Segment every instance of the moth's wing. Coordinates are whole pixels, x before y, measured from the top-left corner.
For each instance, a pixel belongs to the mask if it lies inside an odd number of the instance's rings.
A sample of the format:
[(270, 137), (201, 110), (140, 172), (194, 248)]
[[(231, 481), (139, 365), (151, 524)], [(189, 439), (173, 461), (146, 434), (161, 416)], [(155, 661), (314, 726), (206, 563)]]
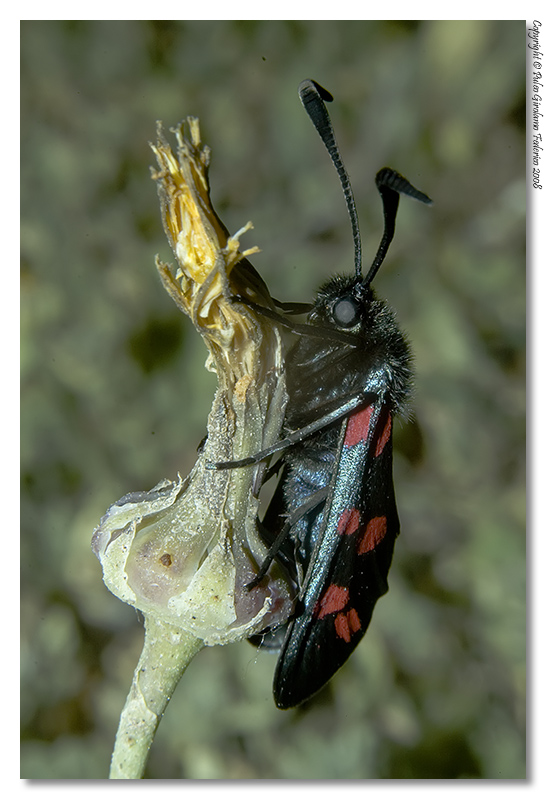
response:
[(307, 699), (322, 687), (344, 663), (363, 636), (370, 622), (376, 602), (388, 589), (387, 577), (399, 528), (392, 474), (392, 416), (386, 405), (374, 404), (351, 415), (342, 427), (343, 440), (321, 527), (302, 591), (302, 609), (288, 629), (277, 665), (273, 688), (276, 705), (282, 708), (292, 707)]

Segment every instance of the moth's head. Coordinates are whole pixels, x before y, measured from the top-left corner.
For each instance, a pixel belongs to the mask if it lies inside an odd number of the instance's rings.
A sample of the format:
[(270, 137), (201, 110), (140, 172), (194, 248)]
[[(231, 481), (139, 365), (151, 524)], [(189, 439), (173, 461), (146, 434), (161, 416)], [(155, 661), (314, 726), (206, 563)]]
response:
[(335, 276), (322, 286), (317, 293), (314, 309), (308, 318), (310, 322), (327, 326), (358, 335), (373, 326), (379, 305), (374, 290), (360, 279), (353, 276)]

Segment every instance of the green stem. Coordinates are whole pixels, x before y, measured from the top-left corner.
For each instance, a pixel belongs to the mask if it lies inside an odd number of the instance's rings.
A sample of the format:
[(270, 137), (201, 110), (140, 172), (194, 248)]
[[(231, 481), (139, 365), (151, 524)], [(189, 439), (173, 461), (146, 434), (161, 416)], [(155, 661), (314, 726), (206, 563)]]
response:
[(145, 637), (143, 650), (134, 674), (131, 688), (121, 715), (111, 764), (110, 779), (138, 779), (142, 777), (155, 731), (180, 678), (193, 658), (203, 646), (203, 642), (192, 635), (158, 619), (147, 617), (145, 623)]

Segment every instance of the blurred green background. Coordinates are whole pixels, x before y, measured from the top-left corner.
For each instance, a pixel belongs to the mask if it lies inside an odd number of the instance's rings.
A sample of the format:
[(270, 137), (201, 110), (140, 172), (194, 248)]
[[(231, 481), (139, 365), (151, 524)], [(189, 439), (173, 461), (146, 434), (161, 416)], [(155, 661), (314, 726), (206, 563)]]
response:
[(128, 491), (151, 489), (160, 479), (189, 471), (204, 429), (216, 381), (203, 368), (206, 352), (200, 339), (160, 286), (153, 255), (173, 260), (161, 227), (155, 186), (148, 176), (156, 118), (168, 128), (190, 114), (200, 117), (204, 139), (212, 146), (211, 184), (214, 206), (232, 233), (251, 219), (256, 227), (242, 241), (263, 251), (252, 259), (276, 298), (305, 302), (330, 273), (352, 269), (352, 242), (343, 199), (333, 168), (296, 94), (299, 81), (311, 76), (335, 94), (331, 113), (359, 207), (366, 263), (371, 261), (381, 234), (382, 213), (373, 175), (385, 164), (397, 169), (435, 200), (432, 209), (402, 199), (395, 242), (374, 285), (391, 302), (414, 345), (417, 372), (414, 420), (395, 430), (395, 478), (402, 528), (390, 577), (390, 592), (378, 605), (371, 628), (352, 658), (322, 693), (297, 711), (278, 711), (270, 694), (275, 659), (245, 643), (201, 651), (181, 682), (157, 733), (146, 774), (147, 778), (430, 779), (517, 779), (525, 776), (525, 22), (261, 22), (32, 21), (22, 23), (22, 676), (23, 778), (106, 778), (117, 722), (144, 637), (135, 612), (108, 594), (89, 544), (93, 529), (108, 506)]

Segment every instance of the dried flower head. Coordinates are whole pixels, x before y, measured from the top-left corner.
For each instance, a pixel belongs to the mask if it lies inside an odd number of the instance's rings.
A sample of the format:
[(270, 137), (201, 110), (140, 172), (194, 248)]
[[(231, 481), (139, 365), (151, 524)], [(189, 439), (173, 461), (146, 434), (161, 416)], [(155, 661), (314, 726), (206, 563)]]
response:
[(256, 530), (258, 503), (256, 496), (265, 466), (218, 471), (207, 470), (206, 462), (245, 458), (278, 440), (286, 399), (283, 372), (283, 347), (280, 333), (273, 323), (241, 303), (231, 301), (232, 295), (244, 295), (263, 305), (272, 305), (266, 286), (246, 258), (258, 248), (240, 251), (239, 238), (253, 226), (249, 223), (231, 238), (212, 208), (208, 178), (210, 150), (201, 143), (198, 119), (188, 119), (189, 138), (181, 126), (175, 130), (179, 148), (175, 156), (158, 124), (158, 141), (152, 146), (160, 168), (151, 175), (157, 181), (164, 227), (177, 262), (175, 267), (156, 261), (164, 287), (202, 336), (209, 351), (207, 367), (218, 375), (218, 387), (209, 416), (206, 441), (188, 478), (161, 482), (151, 491), (128, 494), (110, 507), (93, 536), (93, 550), (102, 563), (105, 582), (111, 591), (146, 614), (190, 633), (209, 645), (242, 639), (286, 620), (293, 607), (292, 586), (278, 566), (273, 566), (261, 584), (249, 592), (245, 587), (255, 575), (267, 551)]

